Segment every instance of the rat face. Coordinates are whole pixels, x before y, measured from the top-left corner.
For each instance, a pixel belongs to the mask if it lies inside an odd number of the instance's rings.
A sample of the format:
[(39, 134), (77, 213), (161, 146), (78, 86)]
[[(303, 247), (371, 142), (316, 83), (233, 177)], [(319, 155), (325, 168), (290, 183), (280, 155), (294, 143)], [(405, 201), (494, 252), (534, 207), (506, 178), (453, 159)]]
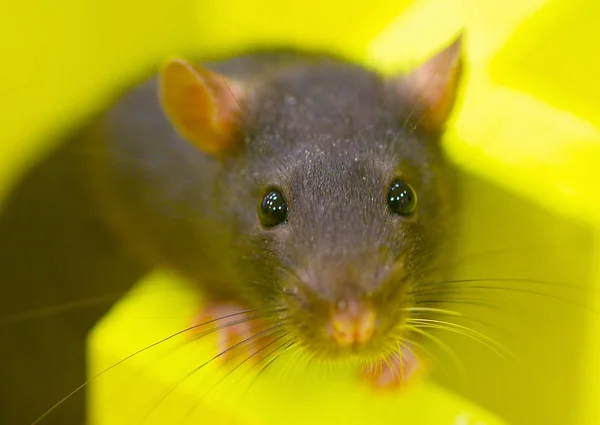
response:
[[(430, 277), (445, 243), (453, 197), (451, 178), (438, 141), (441, 127), (450, 110), (458, 50), (456, 43), (408, 78), (388, 80), (362, 68), (333, 60), (316, 60), (277, 71), (246, 87), (232, 83), (224, 89), (220, 80), (203, 71), (203, 85), (193, 92), (193, 100), (205, 104), (201, 116), (192, 115), (188, 110), (170, 112), (185, 137), (202, 145), (204, 151), (219, 151), (223, 161), (223, 213), (236, 219), (239, 276), (244, 276), (244, 293), (258, 304), (281, 305), (289, 332), (298, 337), (305, 348), (324, 358), (347, 357), (378, 358), (397, 351), (405, 334), (405, 320), (411, 308), (411, 290)], [(172, 73), (180, 79), (179, 71), (192, 80), (197, 77), (178, 65)], [(182, 93), (189, 98), (187, 85)], [(229, 94), (233, 101), (222, 101)], [(202, 121), (202, 126), (188, 124)]]
[[(292, 172), (290, 188), (281, 192), (280, 197), (287, 197), (287, 221), (265, 231), (273, 234), (272, 243), (279, 248), (281, 265), (282, 303), (288, 306), (296, 331), (320, 354), (334, 356), (351, 353), (378, 355), (386, 349), (393, 349), (402, 333), (403, 320), (407, 313), (405, 308), (410, 306), (409, 292), (433, 266), (433, 261), (444, 237), (440, 223), (444, 222), (443, 211), (430, 208), (442, 201), (434, 186), (435, 181), (420, 174), (420, 170), (402, 171), (401, 158), (393, 157), (386, 162), (374, 160), (372, 156), (365, 158), (342, 158), (315, 160), (300, 165)], [(381, 155), (391, 155), (388, 150)]]
[[(323, 357), (360, 356), (377, 357), (389, 351), (396, 351), (404, 333), (403, 326), (411, 303), (409, 292), (428, 275), (443, 244), (450, 199), (442, 188), (449, 188), (449, 179), (437, 138), (406, 125), (401, 113), (407, 110), (384, 96), (385, 84), (374, 75), (346, 71), (341, 77), (357, 78), (352, 92), (343, 91), (344, 101), (336, 98), (334, 89), (349, 83), (331, 71), (323, 74), (337, 82), (327, 81), (329, 92), (327, 96), (320, 95), (320, 85), (313, 73), (309, 87), (301, 90), (274, 91), (269, 100), (278, 111), (255, 117), (264, 120), (256, 127), (266, 129), (249, 140), (246, 154), (254, 156), (252, 169), (244, 172), (256, 177), (256, 215), (252, 224), (248, 223), (253, 252), (263, 253), (253, 265), (257, 280), (269, 279), (273, 284), (272, 303), (285, 306), (291, 332), (301, 338), (306, 348)], [(274, 129), (270, 134), (268, 122), (274, 119), (297, 123), (298, 128)], [(293, 148), (266, 150), (260, 143), (267, 139), (269, 146), (294, 140)], [(324, 112), (318, 116), (309, 106), (317, 100)], [(336, 120), (353, 122), (351, 132), (346, 126), (333, 124)]]
[[(255, 286), (268, 303), (285, 307), (290, 332), (301, 338), (305, 347), (320, 356), (329, 358), (346, 356), (379, 357), (384, 353), (396, 351), (404, 333), (404, 321), (411, 306), (410, 290), (428, 277), (443, 246), (451, 208), (450, 179), (436, 132), (417, 128), (409, 121), (413, 106), (396, 94), (390, 95), (385, 80), (360, 68), (334, 62), (298, 68), (266, 83), (254, 93), (254, 101), (246, 105), (246, 141), (244, 155), (232, 163), (229, 178), (236, 180), (241, 175), (251, 178), (253, 190), (235, 194), (235, 208), (254, 209), (256, 213), (240, 222), (244, 239), (245, 276), (252, 275)], [(239, 209), (234, 215), (248, 217)]]

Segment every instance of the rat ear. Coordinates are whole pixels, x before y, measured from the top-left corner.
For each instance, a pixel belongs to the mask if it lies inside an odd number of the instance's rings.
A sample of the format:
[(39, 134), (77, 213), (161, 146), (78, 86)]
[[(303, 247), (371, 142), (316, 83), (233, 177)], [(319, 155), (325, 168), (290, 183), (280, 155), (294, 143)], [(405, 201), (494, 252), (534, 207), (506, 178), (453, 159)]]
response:
[(241, 106), (244, 96), (244, 89), (240, 83), (228, 80), (221, 76), (200, 66), (194, 66), (181, 59), (170, 59), (163, 67), (160, 73), (159, 84), (159, 94), (161, 103), (166, 115), (181, 136), (200, 149), (211, 154), (221, 155), (233, 149), (240, 139), (239, 126), (242, 112)]
[(420, 125), (424, 126), (431, 131), (441, 131), (450, 115), (456, 100), (458, 88), (462, 74), (463, 63), (461, 53), (462, 35), (459, 35), (452, 43), (409, 74), (397, 80), (397, 89), (404, 95), (408, 94), (411, 103), (416, 109), (420, 116)]

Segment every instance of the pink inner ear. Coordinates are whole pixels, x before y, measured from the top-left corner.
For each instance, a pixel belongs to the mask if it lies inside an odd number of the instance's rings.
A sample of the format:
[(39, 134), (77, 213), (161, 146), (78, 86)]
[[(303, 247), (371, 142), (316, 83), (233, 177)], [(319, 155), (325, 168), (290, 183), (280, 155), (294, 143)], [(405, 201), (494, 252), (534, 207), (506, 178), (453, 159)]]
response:
[(232, 130), (231, 126), (237, 126), (240, 121), (240, 117), (243, 112), (242, 105), (245, 100), (245, 88), (241, 83), (226, 78), (205, 69), (201, 69), (202, 75), (207, 85), (207, 88), (211, 95), (214, 109), (215, 107), (214, 123), (216, 127), (227, 132)]
[(227, 81), (221, 76), (199, 66), (193, 66), (182, 60), (177, 59), (169, 62), (161, 72), (160, 84), (160, 91), (161, 101), (166, 114), (181, 136), (202, 150), (212, 154), (221, 154), (232, 149), (238, 139), (238, 127), (241, 110), (240, 103), (243, 96), (243, 91), (241, 85)]
[(461, 52), (461, 38), (459, 38), (449, 46), (436, 55), (411, 74), (405, 83), (413, 93), (415, 102), (423, 108), (422, 124), (433, 130), (442, 128), (451, 113), (455, 100), (462, 69)]

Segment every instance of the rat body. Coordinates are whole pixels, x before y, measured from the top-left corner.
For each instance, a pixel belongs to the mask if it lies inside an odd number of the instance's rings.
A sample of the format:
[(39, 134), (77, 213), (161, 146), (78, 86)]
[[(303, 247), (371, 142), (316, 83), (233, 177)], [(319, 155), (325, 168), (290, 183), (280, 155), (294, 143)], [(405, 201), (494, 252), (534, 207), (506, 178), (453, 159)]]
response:
[(82, 136), (94, 146), (85, 166), (97, 204), (97, 210), (132, 249), (154, 265), (169, 266), (204, 291), (210, 303), (259, 308), (279, 309), (273, 320), (294, 319), (284, 323), (286, 331), (298, 338), (313, 355), (329, 359), (338, 358), (383, 359), (398, 351), (408, 333), (404, 321), (414, 303), (410, 290), (431, 278), (447, 250), (455, 199), (452, 172), (440, 145), (440, 136), (453, 102), (459, 64), (458, 41), (407, 77), (385, 78), (359, 66), (328, 57), (290, 54), (258, 54), (197, 67), (176, 59), (168, 63), (158, 76), (127, 93)]

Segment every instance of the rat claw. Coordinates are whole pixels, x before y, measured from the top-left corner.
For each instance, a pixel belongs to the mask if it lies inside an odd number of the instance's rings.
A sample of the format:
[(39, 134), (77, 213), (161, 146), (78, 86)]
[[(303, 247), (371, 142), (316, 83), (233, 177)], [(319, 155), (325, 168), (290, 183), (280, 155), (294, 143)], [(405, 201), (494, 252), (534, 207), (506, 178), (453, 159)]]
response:
[[(199, 326), (194, 333), (200, 335), (215, 331), (217, 335), (217, 353), (223, 362), (227, 362), (237, 357), (252, 358), (251, 360), (260, 360), (260, 349), (269, 342), (269, 338), (255, 337), (264, 328), (258, 319), (253, 319), (253, 314), (239, 304), (231, 303), (218, 303), (206, 305), (194, 319), (193, 326)], [(207, 326), (200, 326), (205, 322)]]
[(392, 355), (387, 358), (374, 367), (370, 366), (363, 370), (363, 376), (370, 385), (376, 389), (399, 389), (403, 390), (416, 379), (416, 375), (420, 374), (424, 368), (422, 361), (418, 359), (411, 348), (402, 348), (399, 352)]

